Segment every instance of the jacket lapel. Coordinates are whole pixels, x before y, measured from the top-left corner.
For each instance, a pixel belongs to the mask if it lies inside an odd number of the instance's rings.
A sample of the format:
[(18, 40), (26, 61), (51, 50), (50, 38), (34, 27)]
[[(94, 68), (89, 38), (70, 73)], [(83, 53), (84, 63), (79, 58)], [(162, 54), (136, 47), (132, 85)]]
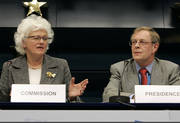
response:
[(29, 77), (28, 73), (29, 75), (28, 68), (26, 60), (26, 56), (22, 56), (18, 58), (17, 59), (15, 62), (12, 62), (13, 69), (12, 70), (12, 75), (14, 80), (14, 84), (29, 84)]
[(57, 74), (58, 68), (57, 63), (52, 60), (51, 61), (47, 55), (45, 55), (43, 61), (42, 71), (41, 76), (40, 84), (52, 84), (55, 79), (56, 75), (54, 78), (53, 76), (47, 74), (47, 72), (51, 72), (49, 73), (57, 75), (55, 74)]
[(138, 73), (137, 72), (135, 64), (133, 59), (130, 59), (129, 63), (130, 62), (127, 66), (127, 68), (126, 68), (124, 73), (127, 74), (123, 76), (126, 78), (124, 78), (128, 89), (129, 89), (130, 92), (133, 92), (134, 90), (134, 85), (139, 85)]
[(155, 58), (152, 69), (151, 76), (151, 85), (161, 85), (161, 82), (163, 85), (162, 81), (163, 83), (163, 76), (164, 78), (163, 73), (161, 70), (159, 66), (159, 60), (156, 58)]

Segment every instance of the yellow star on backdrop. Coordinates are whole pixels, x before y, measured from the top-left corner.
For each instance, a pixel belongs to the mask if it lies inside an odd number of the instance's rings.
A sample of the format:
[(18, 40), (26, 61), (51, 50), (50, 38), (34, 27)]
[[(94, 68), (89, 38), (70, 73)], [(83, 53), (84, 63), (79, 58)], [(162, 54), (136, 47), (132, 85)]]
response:
[(23, 6), (29, 7), (29, 11), (27, 15), (28, 16), (34, 12), (36, 12), (40, 15), (42, 16), (42, 14), (40, 8), (42, 6), (46, 4), (48, 2), (38, 2), (37, 0), (33, 0), (30, 2), (26, 2), (22, 3), (25, 5)]

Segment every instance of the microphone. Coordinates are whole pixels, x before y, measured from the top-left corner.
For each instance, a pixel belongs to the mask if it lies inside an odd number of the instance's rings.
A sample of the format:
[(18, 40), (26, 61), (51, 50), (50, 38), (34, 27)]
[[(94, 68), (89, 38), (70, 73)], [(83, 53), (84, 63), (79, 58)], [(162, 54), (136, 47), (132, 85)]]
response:
[[(130, 101), (129, 97), (125, 96), (121, 96), (120, 93), (120, 91), (121, 85), (119, 81), (118, 92), (118, 96), (112, 96), (109, 98), (109, 102), (114, 103), (119, 103), (131, 106), (132, 105), (128, 104)], [(123, 75), (124, 77), (124, 72), (129, 62), (130, 61), (126, 60), (124, 62), (124, 67), (122, 73), (120, 82), (121, 80), (122, 82)]]

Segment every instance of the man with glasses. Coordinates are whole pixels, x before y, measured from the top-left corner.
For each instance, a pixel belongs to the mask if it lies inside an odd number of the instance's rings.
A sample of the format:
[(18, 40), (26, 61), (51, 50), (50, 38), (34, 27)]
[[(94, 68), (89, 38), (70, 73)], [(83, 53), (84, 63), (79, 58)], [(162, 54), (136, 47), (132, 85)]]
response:
[(155, 53), (156, 53), (159, 47), (160, 43), (160, 37), (158, 33), (153, 29), (151, 27), (147, 27), (143, 26), (144, 27), (139, 27), (135, 29), (131, 37), (131, 41), (129, 43), (131, 47), (132, 52), (132, 56), (133, 58), (122, 61), (119, 62), (112, 65), (111, 66), (110, 70), (111, 74), (110, 81), (107, 86), (104, 90), (103, 95), (103, 102), (109, 102), (109, 98), (113, 96), (117, 96), (119, 95), (134, 98), (134, 86), (137, 85), (180, 85), (180, 69), (178, 65), (169, 61), (165, 60), (161, 60), (155, 57)]

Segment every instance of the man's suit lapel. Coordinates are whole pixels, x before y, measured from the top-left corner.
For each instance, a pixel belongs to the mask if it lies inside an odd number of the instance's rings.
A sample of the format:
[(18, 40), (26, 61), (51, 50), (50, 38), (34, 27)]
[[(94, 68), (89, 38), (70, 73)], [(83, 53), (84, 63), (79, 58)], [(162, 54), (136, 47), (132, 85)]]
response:
[(127, 72), (126, 72), (128, 77), (127, 78), (127, 79), (129, 83), (138, 85), (139, 83), (138, 75), (134, 61), (131, 61), (128, 67), (127, 68)]
[(57, 74), (58, 68), (57, 64), (53, 61), (50, 60), (47, 56), (46, 54), (44, 57), (42, 69), (41, 77), (40, 84), (52, 84), (55, 79), (56, 75), (55, 77), (49, 76), (48, 77), (47, 72), (49, 72), (53, 74)]
[(156, 58), (155, 58), (152, 69), (151, 76), (151, 85), (161, 85), (161, 82), (163, 85), (162, 81), (163, 83), (163, 76), (164, 78), (163, 73), (161, 70), (159, 66), (159, 60)]
[(131, 62), (128, 64), (126, 69), (124, 73), (126, 74), (124, 80), (125, 78), (125, 81), (128, 89), (129, 88), (132, 92), (134, 89), (134, 85), (139, 85), (139, 82), (138, 75), (134, 61), (131, 59), (132, 60), (128, 62)]

